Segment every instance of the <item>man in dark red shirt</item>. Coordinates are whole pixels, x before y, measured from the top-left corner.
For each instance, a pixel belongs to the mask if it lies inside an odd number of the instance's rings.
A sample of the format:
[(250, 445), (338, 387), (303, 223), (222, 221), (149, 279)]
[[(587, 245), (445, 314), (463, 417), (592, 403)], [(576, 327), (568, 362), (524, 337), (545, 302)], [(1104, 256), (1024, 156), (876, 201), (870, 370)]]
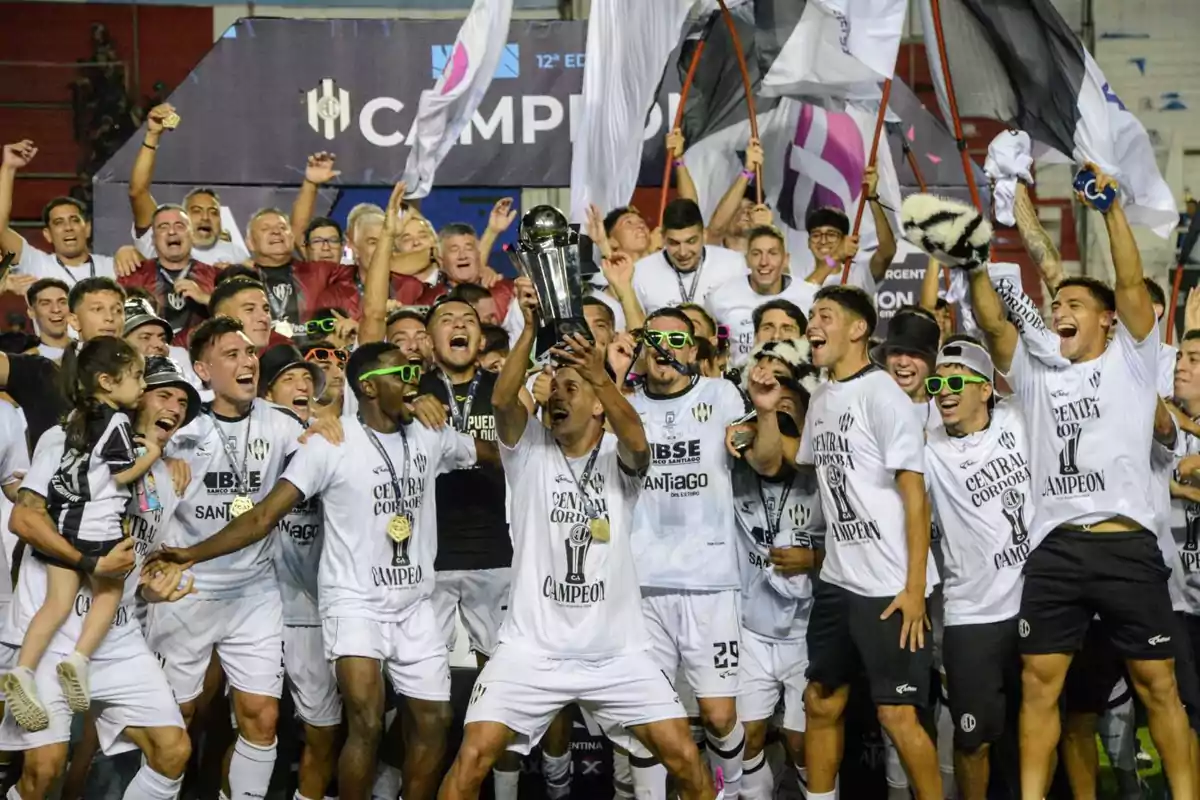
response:
[[(427, 288), (417, 300), (416, 305), (432, 305), (436, 299), (447, 293), (460, 284), (482, 284), (483, 269), (479, 243), (473, 228), (466, 223), (452, 223), (442, 228), (439, 235), (441, 270), (442, 278), (435, 284)], [(513, 295), (513, 282), (508, 279), (501, 279), (489, 288), (499, 320), (503, 320)]]
[(175, 345), (185, 346), (188, 332), (208, 317), (207, 308), (218, 272), (212, 266), (196, 261), (193, 257), (193, 239), (190, 219), (182, 207), (173, 203), (157, 207), (151, 220), (151, 228), (157, 258), (145, 260), (135, 271), (119, 279), (122, 286), (143, 288), (155, 296), (163, 316), (173, 329)]
[(266, 208), (256, 212), (249, 222), (247, 244), (255, 266), (260, 272), (273, 318), (295, 325), (308, 321), (315, 310), (324, 307), (345, 308), (357, 319), (360, 299), (353, 266), (330, 262), (294, 261), (294, 239), (288, 216), (278, 209)]

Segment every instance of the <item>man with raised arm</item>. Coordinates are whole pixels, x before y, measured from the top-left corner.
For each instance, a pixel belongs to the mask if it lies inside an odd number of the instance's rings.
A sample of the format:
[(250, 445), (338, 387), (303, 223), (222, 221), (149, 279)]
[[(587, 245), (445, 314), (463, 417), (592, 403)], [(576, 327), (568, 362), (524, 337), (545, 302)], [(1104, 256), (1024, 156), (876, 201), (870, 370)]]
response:
[[(1051, 366), (1033, 356), (1009, 320), (984, 268), (970, 271), (972, 304), (998, 370), (1004, 374), (1028, 420), (1034, 513), (1019, 623), (1023, 669), (1020, 732), (1022, 797), (1039, 799), (1045, 793), (1060, 732), (1058, 700), (1066, 673), (1095, 615), (1127, 665), (1135, 689), (1147, 710), (1152, 738), (1160, 752), (1173, 798), (1197, 797), (1189, 755), (1190, 736), (1175, 677), (1172, 605), (1167, 585), (1168, 571), (1156, 539), (1156, 508), (1148, 499), (1157, 489), (1150, 462), (1158, 398), (1157, 388), (1158, 330), (1135, 239), (1117, 198), (1104, 214), (1116, 276), (1115, 289), (1093, 278), (1077, 277), (1060, 281), (1054, 293), (1052, 326), (1067, 366)], [(1098, 191), (1117, 186), (1092, 165)]]

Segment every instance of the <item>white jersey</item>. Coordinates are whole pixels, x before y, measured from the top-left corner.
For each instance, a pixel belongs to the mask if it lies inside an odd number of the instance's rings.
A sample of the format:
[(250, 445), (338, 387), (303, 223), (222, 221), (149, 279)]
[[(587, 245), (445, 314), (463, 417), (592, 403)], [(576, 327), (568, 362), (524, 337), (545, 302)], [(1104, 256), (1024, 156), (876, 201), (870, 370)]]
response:
[[(324, 537), (318, 573), (319, 612), (322, 620), (334, 617), (362, 618), (393, 623), (399, 614), (432, 593), (437, 545), (436, 477), (452, 470), (471, 468), (476, 462), (475, 440), (447, 426), (433, 431), (418, 423), (405, 426), (403, 430), (388, 434), (370, 431), (387, 456), (385, 460), (361, 422), (345, 423), (345, 441), (337, 447), (316, 436), (300, 448), (282, 476), (307, 498), (320, 497), (323, 511)], [(396, 542), (388, 534), (389, 523), (399, 514), (409, 515), (410, 535)], [(404, 497), (398, 499), (392, 478), (393, 471)]]
[[(171, 526), (168, 543), (173, 546), (187, 547), (213, 536), (230, 522), (230, 505), (236, 497), (247, 494), (254, 503), (261, 502), (277, 482), (289, 457), (295, 452), (304, 429), (293, 413), (256, 398), (247, 416), (237, 419), (222, 418), (205, 411), (189, 426), (175, 435), (167, 455), (183, 459), (190, 465), (192, 480), (177, 508), (175, 525)], [(256, 595), (274, 586), (273, 559), (274, 544), (269, 537), (244, 549), (194, 566), (195, 590), (211, 600)]]
[(27, 275), (37, 279), (52, 278), (64, 281), (70, 288), (81, 280), (92, 277), (105, 277), (116, 280), (114, 261), (111, 256), (91, 254), (88, 261), (76, 266), (66, 266), (56, 254), (46, 252), (33, 246), (22, 237), (23, 244), (20, 259), (14, 263), (13, 269), (16, 274)]
[(766, 303), (778, 299), (786, 300), (797, 305), (806, 317), (810, 312), (817, 292), (821, 286), (784, 275), (784, 289), (776, 294), (759, 294), (751, 287), (748, 277), (741, 276), (718, 286), (709, 293), (705, 301), (706, 308), (718, 324), (729, 326), (730, 333), (730, 364), (734, 367), (741, 367), (746, 361), (755, 344), (755, 334), (753, 316), (755, 310)]
[(297, 625), (316, 626), (321, 624), (318, 608), (318, 572), (323, 542), (323, 517), (319, 497), (306, 497), (291, 510), (277, 525), (275, 540), (275, 554), (276, 570), (283, 606), (283, 620), (285, 625)]
[[(194, 260), (205, 264), (214, 265), (219, 263), (232, 264), (240, 264), (250, 259), (250, 254), (244, 246), (239, 243), (219, 239), (212, 246), (205, 248), (195, 245), (192, 249), (191, 256)], [(135, 238), (135, 247), (145, 258), (151, 260), (156, 259), (158, 255), (154, 242), (153, 229), (149, 227), (140, 237), (136, 236), (136, 229), (132, 232)]]
[[(1173, 598), (1179, 598), (1188, 613), (1200, 615), (1200, 504), (1180, 498), (1171, 498), (1170, 527), (1177, 550), (1175, 557), (1168, 562), (1172, 569), (1171, 584)], [(1181, 431), (1182, 443), (1178, 457), (1200, 454), (1200, 439)]]
[(685, 590), (712, 590), (735, 589), (739, 586), (736, 532), (730, 476), (732, 463), (725, 446), (726, 426), (745, 413), (745, 404), (737, 388), (728, 380), (697, 377), (685, 391), (670, 397), (652, 397), (641, 389), (628, 399), (641, 418), (651, 450), (651, 465), (643, 481), (643, 492), (634, 512), (632, 546), (642, 587)]
[(47, 512), (60, 533), (72, 540), (107, 542), (123, 538), (122, 521), (131, 492), (130, 487), (116, 483), (115, 475), (131, 468), (136, 458), (129, 416), (104, 405), (101, 415), (89, 423), (88, 440), (96, 442), (87, 453), (71, 449), (65, 452), (59, 467), (50, 481), (47, 498)]
[(1035, 510), (1030, 543), (1034, 549), (1052, 529), (1067, 523), (1088, 524), (1119, 516), (1133, 520), (1148, 530), (1156, 531), (1156, 505), (1147, 500), (1155, 485), (1150, 462), (1156, 404), (1159, 349), (1157, 325), (1143, 341), (1136, 342), (1120, 321), (1104, 353), (1098, 359), (1054, 369), (1031, 355), (1019, 337), (1007, 377), (1028, 424)]
[[(823, 382), (812, 395), (797, 462), (816, 465), (828, 529), (821, 579), (864, 597), (894, 596), (904, 589), (907, 576), (908, 553), (904, 505), (896, 483), (896, 471), (924, 472), (924, 437), (913, 421), (912, 402), (886, 372), (872, 365), (847, 380)], [(932, 591), (938, 579), (933, 557), (927, 557), (926, 593)]]
[(667, 260), (665, 250), (660, 250), (637, 261), (634, 270), (633, 286), (637, 299), (647, 315), (665, 306), (676, 306), (685, 302), (692, 302), (703, 305), (708, 294), (716, 287), (747, 273), (747, 266), (743, 255), (727, 248), (706, 244), (699, 266), (689, 272), (678, 272)]
[[(592, 454), (568, 460), (542, 422), (531, 416), (520, 440), (512, 449), (500, 442), (501, 459), (506, 476), (518, 491), (512, 493), (511, 528), (514, 538), (512, 589), (508, 613), (499, 631), (499, 641), (520, 650), (552, 658), (606, 658), (625, 653), (643, 651), (649, 646), (630, 541), (633, 510), (639, 494), (640, 478), (620, 463), (616, 436), (605, 432)], [(586, 511), (590, 504), (595, 515), (608, 523), (608, 541), (594, 540)], [(580, 485), (584, 485), (587, 497), (581, 496)]]
[[(22, 412), (10, 403), (0, 401), (0, 487), (21, 482), (29, 468), (30, 462), (26, 434), (26, 424)], [(0, 545), (0, 620), (4, 615), (13, 595), (8, 555), (9, 547)], [(12, 505), (5, 496), (0, 496), (0, 504), (4, 509), (0, 516), (0, 530), (7, 534)]]
[(944, 556), (943, 588), (946, 625), (984, 624), (1010, 619), (1020, 611), (1023, 566), (1030, 552), (1029, 532), (1033, 502), (1031, 492), (1027, 437), (1022, 413), (1010, 402), (1001, 402), (993, 409), (990, 424), (984, 430), (962, 437), (949, 436), (943, 428), (929, 434), (925, 451), (925, 476), (933, 503), (934, 517), (942, 534), (941, 545)]
[[(160, 460), (149, 471), (156, 484), (157, 508), (139, 508), (138, 498), (131, 499), (129, 507), (129, 530), (135, 541), (135, 567), (126, 579), (123, 596), (112, 625), (93, 656), (93, 660), (125, 659), (148, 651), (136, 613), (136, 592), (140, 578), (140, 566), (146, 554), (156, 547), (161, 538), (163, 520), (170, 518), (178, 499), (173, 490), (169, 470)], [(21, 560), (16, 602), (12, 604), (2, 639), (8, 644), (19, 645), (33, 615), (44, 601), (47, 589), (46, 565), (39, 558), (27, 557)], [(45, 497), (65, 449), (65, 435), (61, 426), (48, 430), (39, 441), (32, 464), (22, 487)], [(84, 581), (73, 605), (73, 611), (59, 628), (47, 649), (64, 656), (73, 652), (82, 630), (82, 621), (91, 605), (91, 589)]]
[(808, 469), (789, 470), (785, 480), (762, 479), (741, 459), (734, 466), (732, 480), (741, 557), (741, 593), (742, 623), (745, 628), (759, 635), (782, 640), (798, 638), (806, 630), (813, 590), (812, 579), (806, 574), (785, 577), (776, 572), (768, 558), (771, 547), (824, 548), (825, 522), (815, 473)]

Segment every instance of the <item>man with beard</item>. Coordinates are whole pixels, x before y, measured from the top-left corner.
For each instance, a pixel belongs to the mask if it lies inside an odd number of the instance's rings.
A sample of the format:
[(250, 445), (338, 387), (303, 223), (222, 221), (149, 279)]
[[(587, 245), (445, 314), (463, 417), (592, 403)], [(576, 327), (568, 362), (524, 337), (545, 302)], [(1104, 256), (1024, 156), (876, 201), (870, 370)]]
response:
[[(142, 255), (149, 260), (162, 255), (161, 244), (153, 232), (153, 220), (159, 206), (151, 194), (151, 188), (157, 152), (164, 131), (172, 130), (179, 124), (179, 118), (172, 105), (162, 104), (150, 110), (147, 116), (145, 136), (132, 170), (129, 188), (129, 198), (134, 221), (133, 236)], [(229, 233), (223, 230), (220, 198), (214, 189), (206, 187), (193, 188), (184, 198), (180, 208), (192, 222), (193, 256), (198, 262), (210, 265), (243, 263), (251, 256), (244, 247), (232, 241)]]
[[(749, 800), (770, 800), (776, 783), (764, 751), (770, 719), (783, 701), (782, 735), (789, 763), (795, 767), (802, 789), (807, 788), (804, 749), (805, 722), (803, 696), (807, 683), (805, 673), (809, 660), (805, 638), (812, 606), (813, 582), (821, 564), (825, 525), (815, 473), (811, 469), (794, 467), (781, 457), (775, 463), (763, 463), (752, 446), (734, 466), (732, 482), (739, 536), (739, 555), (742, 565), (741, 616), (743, 628), (737, 708), (746, 730), (741, 796)], [(817, 386), (817, 370), (806, 362), (806, 349), (800, 340), (767, 343), (755, 349), (745, 370), (744, 385), (758, 413), (759, 425), (778, 429), (780, 434), (798, 441), (811, 391)]]
[[(325, 656), (318, 606), (318, 571), (324, 528), (318, 497), (303, 498), (277, 525), (274, 552), (277, 576), (283, 605), (283, 661), (296, 711), (304, 727), (304, 746), (301, 753), (298, 776), (298, 798), (323, 798), (336, 766), (337, 735), (343, 712), (334, 674)], [(269, 402), (292, 411), (306, 426), (312, 418), (316, 399), (325, 390), (325, 375), (317, 365), (304, 359), (300, 351), (290, 344), (279, 344), (266, 349), (260, 357), (259, 395)]]
[(23, 277), (14, 288), (24, 292), (34, 280), (50, 277), (64, 279), (72, 286), (80, 280), (89, 277), (117, 277), (113, 257), (91, 254), (88, 248), (92, 227), (83, 204), (74, 198), (60, 197), (52, 199), (44, 206), (42, 236), (53, 252), (49, 254), (30, 246), (26, 240), (9, 226), (16, 172), (29, 164), (38, 152), (32, 141), (26, 140), (4, 146), (0, 168), (0, 251), (15, 254), (14, 272)]
[(747, 235), (746, 262), (750, 272), (717, 287), (706, 298), (706, 307), (718, 324), (728, 327), (730, 332), (730, 365), (740, 369), (746, 361), (755, 344), (753, 319), (755, 310), (763, 304), (776, 299), (792, 301), (805, 315), (811, 309), (813, 298), (820, 286), (807, 280), (799, 281), (787, 274), (788, 258), (784, 236), (777, 229), (770, 227), (755, 227)]
[(887, 336), (883, 342), (870, 351), (871, 360), (879, 366), (883, 367), (912, 402), (917, 425), (927, 430), (940, 426), (940, 416), (937, 412), (936, 405), (929, 397), (925, 385), (937, 356), (941, 330), (934, 316), (926, 310), (915, 306), (906, 306), (897, 310), (889, 322)]
[(663, 307), (693, 302), (703, 303), (712, 289), (745, 274), (746, 264), (743, 255), (722, 247), (705, 244), (705, 224), (699, 208), (692, 200), (677, 199), (667, 205), (662, 222), (664, 249), (638, 260), (634, 266), (633, 287), (638, 302), (646, 314)]
[[(1020, 614), (1023, 687), (1020, 727), (1022, 795), (1032, 798), (1045, 792), (1060, 731), (1059, 697), (1069, 666), (1096, 614), (1127, 666), (1135, 690), (1146, 707), (1152, 737), (1159, 750), (1173, 797), (1195, 797), (1196, 789), (1189, 751), (1190, 736), (1175, 674), (1177, 639), (1166, 568), (1156, 535), (1157, 504), (1146, 500), (1158, 490), (1151, 462), (1152, 443), (1157, 436), (1159, 334), (1150, 295), (1146, 288), (1137, 245), (1118, 198), (1103, 214), (1116, 274), (1116, 290), (1095, 279), (1076, 277), (1060, 281), (1054, 297), (1052, 326), (1067, 366), (1051, 366), (1035, 358), (1007, 317), (984, 268), (969, 271), (972, 304), (996, 365), (1010, 384), (1028, 422), (1035, 506)], [(1098, 192), (1116, 185), (1110, 178), (1090, 164)]]
[[(740, 586), (729, 458), (724, 445), (727, 426), (745, 413), (745, 404), (734, 383), (698, 376), (692, 321), (679, 309), (662, 308), (648, 316), (642, 335), (646, 366), (645, 383), (629, 400), (640, 416), (651, 444), (652, 461), (633, 518), (631, 546), (636, 561), (652, 656), (667, 676), (681, 671), (697, 699), (711, 763), (722, 774), (730, 797), (736, 797), (741, 774), (744, 733), (736, 711), (740, 636), (737, 596)], [(665, 776), (661, 767), (634, 763), (634, 782), (660, 796)]]
[(194, 260), (191, 221), (181, 205), (165, 205), (157, 208), (151, 216), (150, 225), (157, 257), (145, 261), (133, 272), (120, 278), (121, 285), (143, 288), (151, 292), (155, 297), (173, 331), (173, 338), (176, 344), (186, 344), (188, 333), (207, 317), (207, 308), (218, 274), (215, 267)]
[[(345, 447), (335, 447), (315, 440), (300, 449), (276, 485), (261, 503), (207, 540), (166, 555), (174, 561), (199, 562), (252, 550), (299, 501), (320, 496), (325, 526), (319, 592), (327, 655), (334, 661), (350, 728), (338, 765), (339, 790), (344, 797), (365, 798), (370, 790), (383, 714), (382, 667), (405, 703), (402, 709), (406, 725), (406, 797), (432, 800), (450, 721), (448, 652), (429, 599), (436, 548), (436, 501), (429, 491), (439, 473), (474, 465), (481, 457), (495, 461), (496, 449), (447, 427), (436, 432), (414, 424), (405, 397), (421, 373), (390, 344), (375, 342), (359, 348), (349, 361), (349, 379), (360, 400), (359, 423), (347, 425)], [(362, 524), (365, 510), (372, 509), (367, 525)]]
[[(667, 763), (683, 798), (695, 800), (714, 796), (675, 693), (646, 651), (649, 645), (636, 595), (636, 575), (629, 540), (630, 524), (641, 478), (649, 462), (649, 444), (635, 412), (606, 371), (604, 354), (583, 337), (574, 336), (551, 351), (558, 364), (549, 410), (550, 428), (531, 416), (520, 395), (536, 334), (536, 299), (531, 282), (521, 277), (517, 283), (525, 326), (495, 387), (493, 402), (505, 470), (515, 484), (528, 488), (512, 497), (518, 560), (512, 606), (500, 632), (500, 646), (477, 680), (468, 709), (462, 747), (442, 786), (442, 799), (476, 798), (483, 780), (506, 748), (525, 754), (538, 743), (561, 707), (578, 700), (607, 732), (642, 755), (652, 752)], [(613, 361), (620, 382), (631, 364), (632, 352)], [(604, 433), (605, 418), (616, 434)]]
[(324, 389), (316, 398), (310, 412), (314, 418), (343, 417), (355, 418), (357, 414), (357, 404), (352, 394), (345, 391), (345, 368), (349, 358), (349, 351), (336, 347), (330, 341), (318, 340), (307, 344), (301, 350), (304, 360), (316, 366), (322, 372)]
[[(31, 452), (43, 433), (58, 424), (71, 407), (61, 382), (59, 363), (37, 354), (0, 354), (0, 390), (6, 391), (23, 411), (28, 425), (27, 433)], [(68, 296), (68, 324), (79, 332), (81, 344), (99, 336), (121, 336), (124, 320), (124, 290), (111, 278), (82, 278), (73, 286)], [(70, 344), (63, 358), (73, 360), (75, 347)]]
[[(771, 211), (764, 205), (755, 205), (756, 193), (751, 183), (762, 166), (763, 152), (759, 142), (752, 138), (746, 148), (743, 169), (720, 200), (713, 212), (707, 233), (708, 241), (739, 253), (746, 253), (748, 246), (747, 232), (757, 225), (771, 225)], [(667, 149), (675, 163), (678, 196), (698, 201), (698, 193), (683, 158), (685, 149), (685, 142), (681, 130), (677, 128), (669, 133), (666, 138)]]
[[(149, 621), (149, 641), (159, 657), (185, 719), (194, 717), (212, 652), (216, 650), (232, 691), (232, 703), (239, 733), (227, 773), (231, 800), (264, 797), (275, 762), (278, 703), (282, 688), (282, 603), (266, 543), (247, 551), (193, 568), (198, 594), (168, 609), (153, 608)], [(172, 454), (188, 462), (193, 479), (177, 508), (168, 541), (177, 546), (202, 541), (231, 519), (246, 513), (264, 498), (306, 432), (293, 413), (257, 399), (258, 351), (235, 319), (218, 315), (202, 324), (193, 334), (189, 352), (197, 374), (213, 390), (214, 398), (185, 436), (176, 437)]]
[(810, 661), (805, 699), (809, 799), (830, 800), (835, 796), (850, 683), (864, 667), (879, 722), (897, 749), (918, 800), (942, 800), (937, 751), (915, 713), (929, 695), (932, 649), (925, 644), (926, 600), (938, 578), (930, 557), (930, 520), (923, 476), (924, 438), (909, 409), (910, 400), (889, 376), (869, 361), (867, 346), (877, 318), (870, 296), (854, 286), (827, 286), (818, 291), (807, 330), (814, 365), (828, 370), (829, 380), (815, 390), (805, 422), (798, 463), (816, 465), (829, 532), (807, 638)]
[(46, 358), (57, 361), (61, 359), (64, 351), (71, 341), (67, 322), (69, 286), (63, 281), (56, 278), (41, 278), (34, 282), (26, 292), (28, 315), (32, 321), (39, 340), (38, 353)]
[(254, 264), (266, 289), (272, 318), (286, 325), (295, 327), (312, 318), (315, 310), (324, 307), (346, 308), (353, 317), (359, 314), (359, 292), (354, 268), (334, 262), (295, 261), (294, 256), (294, 237), (287, 215), (275, 208), (264, 208), (255, 212), (249, 221), (247, 242)]
[[(96, 724), (102, 749), (109, 756), (136, 748), (144, 752), (143, 764), (124, 793), (126, 800), (173, 800), (179, 793), (191, 746), (171, 691), (135, 617), (136, 595), (153, 604), (178, 601), (192, 592), (192, 584), (174, 564), (135, 569), (160, 542), (163, 520), (169, 520), (178, 500), (167, 468), (160, 460), (150, 470), (153, 478), (131, 499), (127, 517), (130, 540), (96, 562), (95, 574), (118, 575), (128, 572), (123, 600), (112, 628), (92, 657), (90, 690), (96, 705)], [(39, 690), (51, 715), (49, 727), (37, 733), (25, 732), (8, 716), (0, 726), (0, 747), (7, 751), (26, 751), (22, 775), (9, 796), (35, 800), (47, 797), (66, 763), (72, 718), (52, 669), (46, 666), (37, 671)], [(43, 436), (18, 498), (11, 525), (23, 543), (68, 563), (80, 563), (81, 555), (57, 531), (46, 510), (46, 492), (63, 455), (65, 435), (61, 426)], [(139, 403), (135, 426), (140, 434), (164, 447), (170, 438), (199, 411), (200, 399), (171, 359), (150, 357), (143, 376), (147, 387)], [(46, 593), (46, 569), (40, 559), (26, 558), (16, 562), (20, 570), (14, 619), (2, 638), (10, 646), (18, 646), (24, 628)], [(91, 599), (89, 587), (82, 587), (75, 605), (76, 611), (61, 628), (50, 646), (51, 651), (70, 652)]]

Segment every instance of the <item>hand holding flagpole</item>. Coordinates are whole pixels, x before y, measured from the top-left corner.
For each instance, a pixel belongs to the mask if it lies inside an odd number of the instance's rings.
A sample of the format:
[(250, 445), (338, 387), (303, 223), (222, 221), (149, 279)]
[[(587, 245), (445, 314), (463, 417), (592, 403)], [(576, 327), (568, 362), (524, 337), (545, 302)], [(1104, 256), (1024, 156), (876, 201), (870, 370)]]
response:
[[(881, 99), (868, 160), (868, 169), (874, 169), (876, 164), (877, 152), (880, 142), (887, 112), (891, 89), (891, 78), (883, 82)], [(865, 184), (860, 196), (853, 227), (851, 231), (851, 236), (858, 236), (864, 210), (869, 197)], [(847, 258), (844, 263), (841, 283), (845, 285), (848, 281), (851, 266), (852, 258)]]

